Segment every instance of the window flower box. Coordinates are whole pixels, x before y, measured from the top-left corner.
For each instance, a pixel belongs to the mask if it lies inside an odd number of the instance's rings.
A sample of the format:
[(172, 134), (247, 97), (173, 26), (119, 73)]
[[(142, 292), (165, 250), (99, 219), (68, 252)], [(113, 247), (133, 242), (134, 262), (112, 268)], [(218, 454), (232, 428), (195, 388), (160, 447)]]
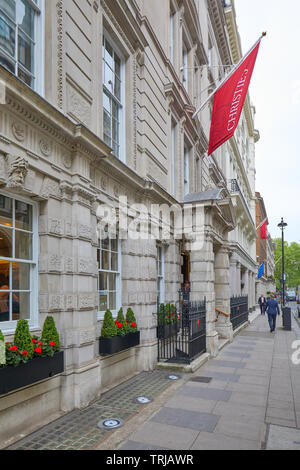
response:
[(100, 337), (99, 342), (99, 349), (100, 355), (111, 355), (136, 346), (140, 343), (140, 332), (138, 331), (134, 333), (129, 333), (124, 336), (117, 336), (108, 338)]
[[(30, 385), (61, 373), (64, 371), (64, 353), (60, 349), (60, 341), (53, 317), (47, 316), (44, 322), (41, 337), (31, 336), (29, 329), (28, 321), (24, 319), (18, 320), (16, 328), (13, 343), (5, 342), (5, 354), (2, 354), (2, 362), (0, 365), (0, 396), (10, 392)], [(0, 341), (4, 344), (4, 336), (0, 330)]]
[(16, 367), (9, 366), (0, 368), (0, 396), (7, 393), (43, 380), (61, 373), (64, 371), (64, 351), (54, 352), (53, 357), (37, 357), (25, 363), (20, 364)]
[(100, 355), (111, 355), (136, 346), (140, 343), (140, 333), (137, 328), (136, 320), (133, 312), (129, 307), (126, 314), (126, 320), (123, 314), (123, 309), (121, 308), (118, 313), (117, 320), (114, 321), (111, 312), (108, 310), (106, 311), (99, 341), (99, 351)]

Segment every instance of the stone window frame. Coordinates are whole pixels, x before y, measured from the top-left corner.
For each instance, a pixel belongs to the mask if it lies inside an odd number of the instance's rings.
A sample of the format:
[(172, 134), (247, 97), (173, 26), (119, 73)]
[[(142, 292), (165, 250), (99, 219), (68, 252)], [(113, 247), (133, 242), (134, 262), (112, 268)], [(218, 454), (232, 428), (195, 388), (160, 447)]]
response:
[[(101, 262), (103, 250), (101, 252), (101, 238), (99, 238), (97, 251), (98, 269), (98, 293), (99, 299), (97, 320), (103, 320), (104, 316), (106, 310), (100, 310), (100, 297), (101, 293), (107, 292), (108, 298), (110, 292), (115, 292), (116, 298), (115, 296), (116, 309), (110, 309), (110, 305), (106, 308), (109, 309), (114, 317), (117, 317), (118, 312), (122, 305), (122, 258), (121, 241), (118, 235), (114, 237), (107, 237), (109, 241), (109, 249), (104, 251), (108, 253), (108, 257), (113, 253), (117, 254), (117, 270), (105, 269), (101, 268)], [(116, 277), (116, 284), (114, 290), (104, 289), (106, 290), (100, 290), (100, 273), (109, 274), (114, 274)], [(117, 250), (111, 250), (112, 240), (116, 240)], [(111, 269), (111, 260), (109, 266)]]
[[(39, 291), (38, 262), (39, 250), (39, 243), (38, 222), (39, 208), (38, 203), (20, 195), (16, 194), (12, 194), (7, 191), (1, 189), (0, 194), (13, 200), (23, 202), (32, 206), (32, 258), (29, 260), (23, 260), (12, 257), (0, 257), (1, 260), (8, 261), (12, 263), (16, 262), (20, 262), (29, 264), (31, 268), (30, 271), (30, 288), (28, 292), (30, 292), (30, 316), (27, 318), (30, 330), (39, 329), (38, 295)], [(13, 334), (17, 324), (17, 319), (4, 322), (0, 322), (0, 329), (5, 334)], [(15, 225), (15, 214), (13, 211), (13, 228)], [(9, 289), (9, 291), (14, 291), (13, 289)]]
[[(17, 74), (17, 69), (20, 65), (17, 57), (18, 51), (18, 34), (15, 34), (15, 44), (16, 48), (14, 57), (9, 55), (6, 51), (3, 50), (3, 55), (7, 57), (9, 61), (15, 62), (15, 72), (11, 72), (36, 92), (43, 96), (44, 96), (44, 42), (45, 20), (45, 0), (24, 0), (34, 11), (35, 14), (34, 19), (34, 40), (30, 39), (34, 44), (33, 65), (33, 70), (25, 72), (33, 77), (33, 84), (29, 85)], [(3, 16), (7, 17), (9, 22), (15, 25), (16, 30), (20, 29), (18, 24), (16, 24), (3, 10)], [(26, 70), (26, 69), (22, 64), (20, 68)], [(29, 37), (25, 32), (22, 32), (23, 35)]]
[[(113, 149), (112, 154), (117, 158), (126, 164), (126, 141), (125, 130), (126, 108), (126, 95), (125, 91), (126, 83), (126, 63), (125, 56), (120, 49), (110, 34), (104, 26), (103, 30), (102, 39), (101, 59), (102, 63), (102, 97), (103, 113), (102, 117), (103, 123), (102, 135), (105, 142), (104, 131), (104, 107), (103, 100), (104, 94), (108, 95), (114, 102), (118, 106), (119, 116), (119, 140), (118, 144), (119, 148), (119, 153), (115, 154)], [(106, 87), (103, 79), (104, 75), (104, 62), (103, 51), (104, 49), (103, 40), (105, 40), (109, 43), (113, 50), (114, 54), (116, 54), (120, 60), (121, 63), (120, 68), (120, 79), (121, 83), (120, 92), (120, 100)], [(112, 139), (110, 144), (106, 144), (112, 147)]]

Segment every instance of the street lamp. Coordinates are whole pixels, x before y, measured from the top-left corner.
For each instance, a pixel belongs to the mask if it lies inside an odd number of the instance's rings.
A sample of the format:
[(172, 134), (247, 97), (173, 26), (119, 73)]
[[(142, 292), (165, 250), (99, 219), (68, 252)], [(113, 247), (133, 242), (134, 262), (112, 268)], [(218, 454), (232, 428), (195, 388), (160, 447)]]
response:
[(283, 291), (282, 296), (282, 305), (284, 308), (285, 304), (285, 275), (284, 256), (284, 232), (285, 226), (286, 228), (288, 224), (283, 221), (283, 217), (281, 220), (281, 223), (277, 225), (282, 231), (282, 287)]

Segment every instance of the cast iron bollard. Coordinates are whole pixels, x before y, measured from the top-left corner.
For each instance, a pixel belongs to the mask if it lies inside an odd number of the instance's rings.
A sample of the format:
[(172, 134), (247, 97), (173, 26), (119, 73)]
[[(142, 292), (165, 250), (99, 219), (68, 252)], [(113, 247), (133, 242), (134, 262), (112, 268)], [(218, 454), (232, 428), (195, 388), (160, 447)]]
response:
[(286, 330), (291, 331), (291, 308), (289, 307), (283, 307), (282, 310), (282, 316), (283, 328)]

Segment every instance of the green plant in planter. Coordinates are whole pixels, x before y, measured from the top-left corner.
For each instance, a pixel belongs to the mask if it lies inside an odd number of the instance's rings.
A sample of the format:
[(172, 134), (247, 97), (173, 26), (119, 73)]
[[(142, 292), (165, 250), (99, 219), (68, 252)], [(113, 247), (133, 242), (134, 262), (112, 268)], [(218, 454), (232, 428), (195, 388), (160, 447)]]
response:
[(128, 325), (128, 333), (134, 333), (138, 331), (137, 325), (134, 313), (131, 308), (128, 308), (126, 314), (126, 321)]
[(4, 341), (4, 336), (1, 330), (0, 331), (0, 341)]
[(177, 319), (177, 312), (176, 308), (174, 304), (173, 303), (170, 307), (170, 315), (171, 323), (176, 323)]
[[(24, 359), (28, 360), (33, 358), (34, 354), (34, 347), (32, 342), (32, 338), (30, 334), (29, 329), (28, 321), (24, 319), (20, 319), (22, 320), (18, 320), (17, 325), (14, 336), (14, 345), (17, 349), (19, 353), (23, 354)], [(22, 353), (27, 351), (27, 355)]]
[(120, 308), (119, 313), (118, 311), (117, 319), (115, 322), (117, 326), (117, 335), (120, 336), (124, 336), (128, 333), (129, 327), (130, 326), (126, 323), (125, 318), (123, 312), (123, 308)]
[(162, 325), (167, 325), (171, 323), (171, 309), (170, 304), (162, 304), (164, 303), (160, 304), (159, 313), (159, 324)]
[(107, 310), (104, 315), (104, 319), (101, 331), (101, 337), (103, 337), (108, 338), (117, 336), (118, 332), (117, 331), (117, 326), (114, 320), (113, 319), (112, 313), (108, 310)]
[(49, 348), (50, 343), (55, 343), (55, 345), (51, 348), (50, 353), (52, 350), (57, 352), (60, 351), (60, 342), (59, 335), (56, 328), (54, 318), (51, 316), (47, 316), (44, 322), (42, 331), (41, 340), (42, 344), (43, 342), (43, 349), (45, 354), (46, 352), (46, 355), (53, 355), (51, 354), (47, 354), (47, 353), (46, 349), (50, 349)]

